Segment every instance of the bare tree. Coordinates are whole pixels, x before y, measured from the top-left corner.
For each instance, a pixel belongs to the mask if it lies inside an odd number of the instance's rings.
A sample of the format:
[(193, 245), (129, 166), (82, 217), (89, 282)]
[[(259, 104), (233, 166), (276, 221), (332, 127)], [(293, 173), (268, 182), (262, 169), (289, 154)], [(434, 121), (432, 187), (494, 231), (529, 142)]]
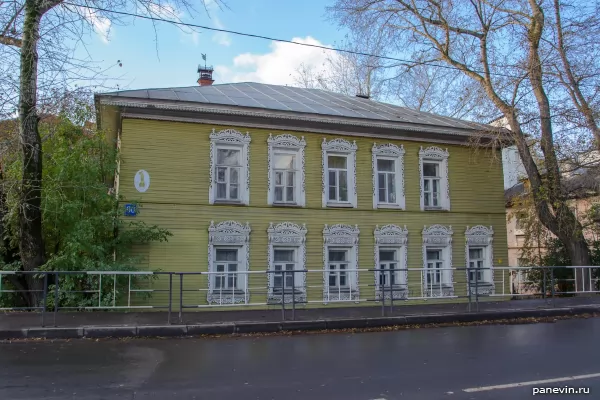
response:
[(367, 53), (377, 55), (380, 51), (379, 43), (372, 43), (366, 40), (360, 42), (347, 36), (340, 47), (346, 52), (326, 51), (326, 58), (321, 66), (313, 66), (302, 63), (296, 71), (293, 77), (297, 86), (327, 90), (351, 96), (361, 95), (376, 99), (380, 98), (383, 79), (381, 73), (384, 65), (381, 59), (375, 56), (368, 56), (356, 53)]
[[(459, 72), (431, 66), (426, 63), (410, 64), (378, 57), (383, 53), (384, 43), (379, 37), (377, 41), (367, 38), (347, 37), (341, 47), (344, 52), (325, 51), (326, 57), (323, 64), (316, 66), (303, 63), (296, 70), (294, 76), (295, 84), (301, 87), (323, 89), (351, 96), (362, 95), (381, 101), (386, 101), (419, 111), (427, 112), (459, 118), (467, 118), (480, 121), (488, 121), (498, 112), (490, 112), (489, 103), (477, 84), (471, 81)], [(367, 56), (355, 53), (367, 53), (373, 56)]]
[[(566, 245), (573, 265), (589, 265), (590, 253), (582, 232), (582, 227), (567, 205), (566, 198), (561, 186), (561, 177), (554, 139), (555, 128), (553, 124), (562, 88), (549, 72), (553, 51), (546, 43), (556, 43), (547, 24), (546, 13), (554, 11), (552, 6), (540, 0), (474, 0), (459, 2), (448, 0), (337, 0), (330, 12), (343, 25), (354, 31), (356, 37), (377, 35), (385, 38), (388, 53), (409, 55), (413, 59), (443, 64), (456, 70), (476, 83), (496, 110), (503, 116), (510, 128), (531, 185), (535, 210), (541, 222)], [(528, 144), (528, 134), (538, 138), (543, 161), (537, 165)]]
[[(177, 19), (179, 10), (195, 13), (194, 4), (189, 0), (95, 0), (73, 3), (62, 0), (10, 0), (0, 2), (0, 72), (5, 73), (0, 84), (3, 93), (0, 98), (0, 107), (4, 116), (18, 114), (19, 137), (23, 163), (20, 206), (20, 237), (19, 250), (22, 269), (26, 271), (34, 271), (44, 264), (45, 258), (42, 230), (41, 196), (42, 184), (42, 155), (40, 134), (38, 129), (40, 102), (40, 94), (44, 97), (58, 87), (67, 87), (71, 84), (97, 77), (97, 71), (87, 62), (73, 58), (74, 46), (81, 44), (84, 33), (100, 26), (106, 29), (112, 23), (128, 23), (113, 12), (125, 11), (140, 13), (159, 18)], [(37, 290), (38, 280), (28, 279), (29, 289)], [(37, 303), (37, 297), (33, 291), (29, 303)], [(198, 4), (206, 9), (205, 0), (199, 0)], [(219, 5), (221, 0), (216, 0)]]
[(600, 44), (598, 40), (600, 36), (600, 21), (597, 6), (592, 8), (573, 3), (568, 1), (553, 0), (554, 12), (550, 20), (555, 32), (555, 41), (549, 43), (558, 55), (559, 62), (553, 64), (556, 75), (565, 89), (575, 108), (575, 112), (565, 114), (574, 122), (576, 127), (584, 127), (590, 130), (594, 136), (597, 148), (600, 149), (600, 87), (597, 80), (600, 75), (600, 66), (596, 60), (600, 57)]

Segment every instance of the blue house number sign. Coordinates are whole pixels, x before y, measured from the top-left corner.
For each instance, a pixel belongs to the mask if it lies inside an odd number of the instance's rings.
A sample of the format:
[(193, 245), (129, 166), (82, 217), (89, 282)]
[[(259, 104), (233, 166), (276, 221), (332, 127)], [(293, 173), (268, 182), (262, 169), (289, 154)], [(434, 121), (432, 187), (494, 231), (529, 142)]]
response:
[(125, 216), (136, 216), (137, 214), (137, 206), (134, 204), (126, 204), (125, 207)]

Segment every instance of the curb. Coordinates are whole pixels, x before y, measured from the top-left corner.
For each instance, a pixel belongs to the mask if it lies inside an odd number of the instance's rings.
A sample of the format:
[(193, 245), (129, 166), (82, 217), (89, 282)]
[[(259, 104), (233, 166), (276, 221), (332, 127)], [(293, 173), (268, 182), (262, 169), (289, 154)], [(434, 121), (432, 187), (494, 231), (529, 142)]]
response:
[(51, 339), (98, 338), (156, 337), (175, 337), (203, 335), (219, 335), (300, 331), (376, 328), (380, 327), (435, 324), (460, 323), (507, 320), (519, 318), (537, 318), (579, 315), (600, 312), (600, 306), (578, 306), (567, 308), (516, 310), (492, 311), (473, 313), (433, 314), (425, 315), (413, 315), (390, 317), (295, 321), (269, 322), (249, 322), (195, 325), (130, 326), (101, 326), (44, 328), (39, 327), (20, 329), (0, 330), (0, 340), (42, 338)]

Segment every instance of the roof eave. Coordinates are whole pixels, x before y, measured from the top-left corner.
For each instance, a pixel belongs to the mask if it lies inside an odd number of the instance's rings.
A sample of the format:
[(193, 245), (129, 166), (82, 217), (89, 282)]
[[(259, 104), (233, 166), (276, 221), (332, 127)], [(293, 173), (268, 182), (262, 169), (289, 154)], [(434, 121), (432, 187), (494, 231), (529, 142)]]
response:
[[(327, 116), (289, 111), (282, 111), (236, 106), (214, 105), (180, 102), (182, 101), (159, 101), (150, 99), (130, 98), (101, 94), (96, 96), (102, 105), (163, 110), (170, 110), (191, 111), (203, 113), (238, 115), (305, 121), (351, 126), (367, 126), (375, 128), (384, 128), (418, 132), (441, 133), (464, 137), (470, 137), (484, 132), (474, 129), (465, 129), (435, 125), (418, 124), (368, 119), (361, 119), (345, 117)], [(490, 127), (490, 135), (498, 136), (499, 130)]]

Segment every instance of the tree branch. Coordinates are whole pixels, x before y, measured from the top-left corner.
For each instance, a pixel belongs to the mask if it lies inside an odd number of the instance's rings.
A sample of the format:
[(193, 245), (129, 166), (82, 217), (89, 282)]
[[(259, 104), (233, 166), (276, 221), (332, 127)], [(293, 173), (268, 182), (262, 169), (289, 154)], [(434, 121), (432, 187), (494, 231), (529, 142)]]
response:
[(22, 40), (18, 38), (14, 38), (9, 36), (4, 35), (0, 35), (0, 44), (17, 47), (21, 48), (22, 46)]

